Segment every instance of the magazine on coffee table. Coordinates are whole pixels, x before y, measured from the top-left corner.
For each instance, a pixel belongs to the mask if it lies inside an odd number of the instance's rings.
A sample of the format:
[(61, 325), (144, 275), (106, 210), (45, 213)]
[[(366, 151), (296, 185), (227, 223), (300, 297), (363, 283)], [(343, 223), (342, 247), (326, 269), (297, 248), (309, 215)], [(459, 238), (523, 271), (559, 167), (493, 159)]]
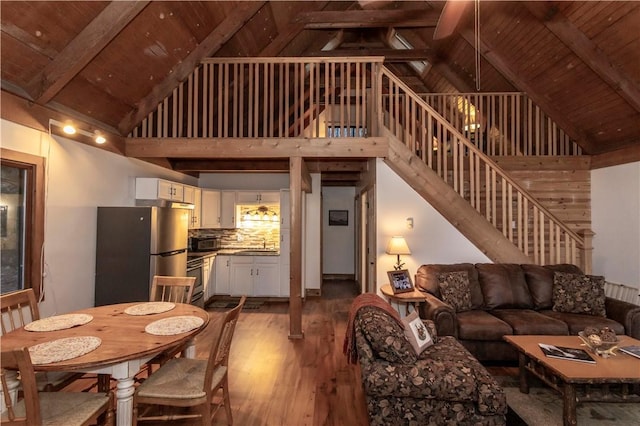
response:
[(621, 351), (629, 355), (633, 356), (637, 358), (640, 358), (640, 345), (630, 345), (632, 346), (627, 346), (619, 347), (620, 351)]
[(539, 346), (545, 355), (552, 358), (568, 360), (589, 363), (597, 363), (586, 351), (582, 349), (572, 348), (554, 345), (539, 343)]

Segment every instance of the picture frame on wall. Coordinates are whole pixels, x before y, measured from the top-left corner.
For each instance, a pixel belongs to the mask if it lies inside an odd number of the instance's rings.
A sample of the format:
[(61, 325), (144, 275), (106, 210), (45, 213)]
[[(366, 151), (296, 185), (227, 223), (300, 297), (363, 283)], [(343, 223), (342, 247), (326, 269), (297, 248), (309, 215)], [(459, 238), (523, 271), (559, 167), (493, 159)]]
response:
[(395, 294), (407, 292), (412, 292), (414, 289), (410, 274), (408, 270), (396, 270), (392, 271), (387, 272), (389, 280), (389, 283), (394, 293)]
[(348, 226), (348, 210), (329, 210), (329, 226)]

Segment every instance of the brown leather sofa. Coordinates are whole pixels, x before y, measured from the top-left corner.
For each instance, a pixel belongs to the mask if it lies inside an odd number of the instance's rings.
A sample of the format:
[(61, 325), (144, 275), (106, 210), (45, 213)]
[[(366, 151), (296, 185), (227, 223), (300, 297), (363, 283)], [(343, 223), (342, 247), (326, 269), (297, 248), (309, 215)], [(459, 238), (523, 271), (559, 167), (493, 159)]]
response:
[[(420, 317), (434, 321), (439, 336), (450, 335), (455, 337), (480, 361), (512, 361), (517, 359), (517, 354), (503, 339), (503, 335), (545, 335), (576, 335), (587, 326), (600, 328), (609, 327), (617, 333), (640, 338), (640, 306), (610, 298), (605, 299), (606, 317), (577, 313), (557, 312), (553, 310), (552, 290), (555, 272), (583, 274), (577, 266), (567, 264), (546, 266), (507, 264), (437, 264), (423, 265), (418, 269), (415, 280), (417, 287), (428, 293), (426, 303), (420, 304)], [(438, 281), (438, 274), (458, 271), (467, 271), (469, 283), (471, 309), (457, 313), (452, 306), (442, 301)]]

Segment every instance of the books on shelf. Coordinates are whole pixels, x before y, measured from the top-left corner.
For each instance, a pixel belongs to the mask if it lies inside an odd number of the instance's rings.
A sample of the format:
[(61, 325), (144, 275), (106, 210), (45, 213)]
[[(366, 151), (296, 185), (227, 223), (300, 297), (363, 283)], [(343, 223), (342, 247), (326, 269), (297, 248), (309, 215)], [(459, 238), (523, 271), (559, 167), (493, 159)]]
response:
[(552, 358), (568, 360), (581, 362), (592, 363), (597, 363), (585, 350), (576, 348), (572, 348), (554, 345), (539, 343), (539, 346), (545, 355)]
[(640, 345), (632, 345), (630, 346), (625, 346), (619, 347), (619, 350), (629, 355), (633, 356), (637, 358), (640, 358)]

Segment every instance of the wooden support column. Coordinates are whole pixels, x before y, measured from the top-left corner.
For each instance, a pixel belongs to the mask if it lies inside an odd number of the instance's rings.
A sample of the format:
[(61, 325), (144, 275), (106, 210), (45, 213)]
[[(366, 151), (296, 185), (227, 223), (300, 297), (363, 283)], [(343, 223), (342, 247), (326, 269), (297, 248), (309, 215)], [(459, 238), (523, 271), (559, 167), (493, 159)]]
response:
[(289, 304), (290, 326), (289, 339), (302, 339), (304, 336), (302, 328), (302, 260), (303, 210), (302, 206), (303, 198), (303, 187), (304, 183), (303, 174), (306, 169), (302, 157), (291, 157), (290, 160), (290, 293)]

